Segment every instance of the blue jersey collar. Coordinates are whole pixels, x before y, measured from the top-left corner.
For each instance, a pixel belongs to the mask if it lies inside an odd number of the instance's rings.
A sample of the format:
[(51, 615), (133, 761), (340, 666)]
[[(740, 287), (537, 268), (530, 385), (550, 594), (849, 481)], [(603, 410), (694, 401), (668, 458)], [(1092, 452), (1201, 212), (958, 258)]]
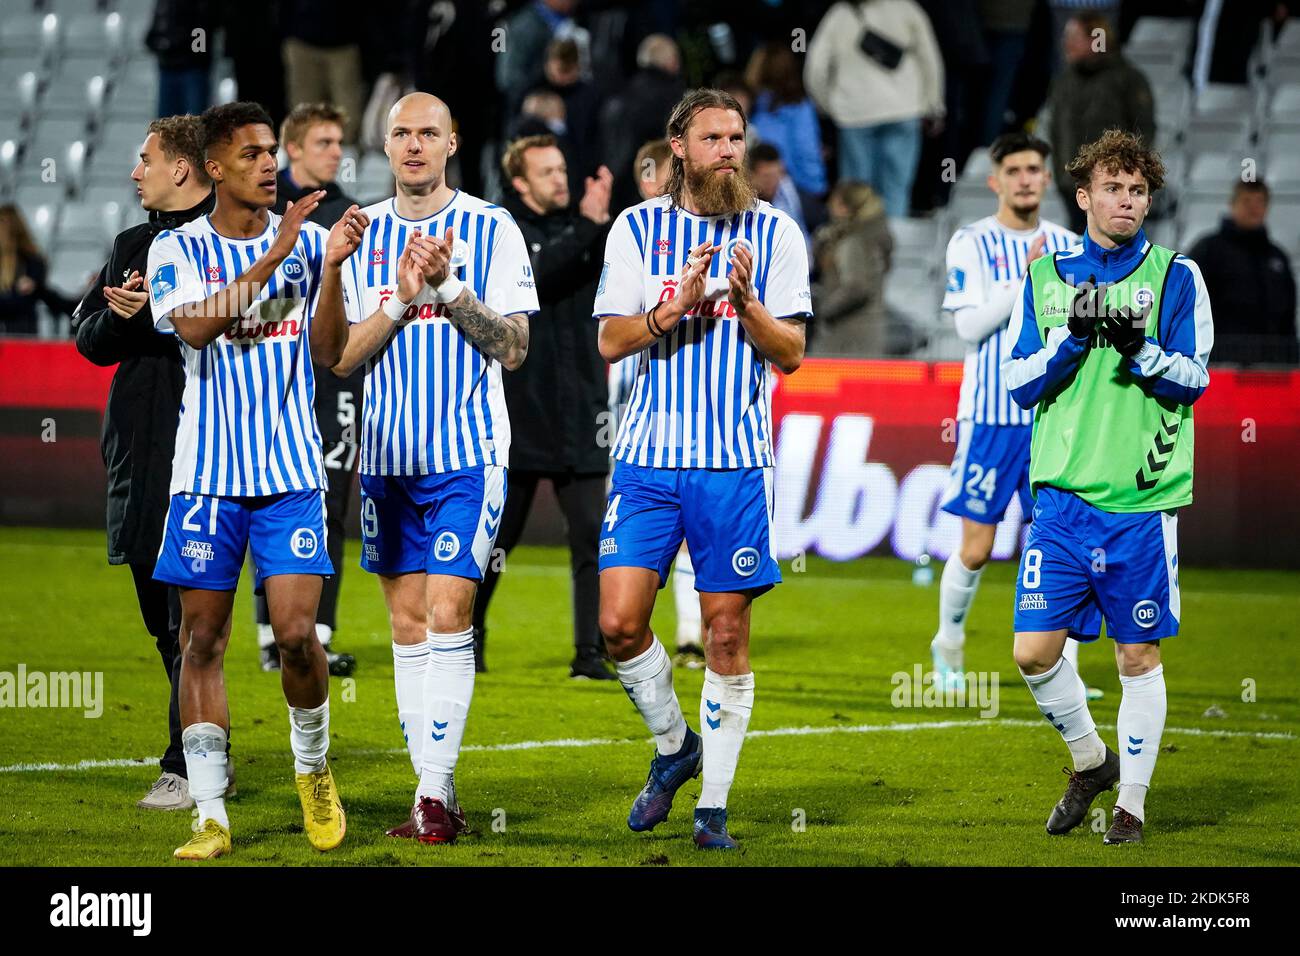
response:
[(1083, 260), (1100, 270), (1107, 272), (1127, 272), (1136, 267), (1143, 257), (1147, 241), (1144, 229), (1140, 229), (1131, 239), (1113, 249), (1107, 249), (1097, 244), (1085, 228), (1083, 240)]

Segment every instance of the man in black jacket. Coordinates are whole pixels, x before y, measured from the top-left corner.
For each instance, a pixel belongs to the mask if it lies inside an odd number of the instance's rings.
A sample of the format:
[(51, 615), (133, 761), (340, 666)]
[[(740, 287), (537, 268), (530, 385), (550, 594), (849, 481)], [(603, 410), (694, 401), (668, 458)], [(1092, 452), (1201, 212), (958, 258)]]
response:
[[(329, 369), (316, 366), (314, 407), (322, 441), (324, 461), (327, 471), (327, 551), (336, 573), (324, 579), (316, 624), (317, 637), (326, 653), (331, 676), (350, 676), (356, 667), (353, 655), (335, 652), (330, 644), (337, 625), (337, 606), (343, 571), (344, 528), (358, 457), (356, 412), (362, 403), (365, 373), (364, 366), (346, 377), (339, 377)], [(306, 194), (322, 190), (327, 193), (307, 219), (329, 230), (355, 201), (344, 193), (336, 181), (342, 157), (342, 144), (347, 115), (328, 103), (295, 105), (282, 124), (280, 141), (289, 157), (289, 165), (277, 174), (277, 201), (272, 211), (282, 215), (290, 201), (296, 202)], [(265, 594), (255, 596), (255, 617), (263, 671), (280, 671), (280, 660)]]
[[(597, 348), (597, 325), (591, 316), (608, 227), (612, 174), (603, 166), (589, 179), (576, 213), (570, 210), (566, 160), (552, 135), (523, 137), (510, 145), (501, 164), (514, 194), (503, 203), (515, 219), (528, 245), (541, 310), (531, 324), (528, 362), (502, 379), (512, 429), (507, 496), (496, 544), (506, 555), (519, 540), (539, 482), (550, 480), (567, 522), (573, 584), (575, 654), (569, 676), (602, 680), (615, 679), (603, 663), (604, 649), (598, 626), (597, 548), (609, 467), (608, 434), (603, 445), (601, 431), (609, 429), (607, 370)], [(474, 609), (476, 668), (483, 671), (486, 611), (499, 577), (499, 561), (492, 560), (479, 588)]]
[(181, 669), (179, 642), (180, 608), (177, 590), (152, 579), (169, 503), (169, 482), (184, 376), (176, 337), (155, 332), (142, 277), (152, 239), (161, 231), (177, 227), (211, 211), (215, 200), (204, 168), (199, 119), (188, 114), (152, 121), (131, 177), (150, 220), (117, 235), (108, 261), (73, 315), (78, 351), (97, 366), (117, 365), (105, 411), (102, 448), (108, 479), (107, 523), (109, 564), (130, 566), (145, 627), (154, 639), (170, 681), (169, 744), (160, 762), (161, 775), (137, 806), (147, 809), (178, 810), (192, 808), (182, 747), (177, 695)]
[(1264, 181), (1236, 182), (1228, 214), (1218, 231), (1199, 238), (1187, 254), (1199, 267), (1217, 316), (1213, 362), (1217, 364), (1296, 364), (1300, 351), (1297, 341), (1296, 310), (1296, 286), (1288, 255), (1270, 239), (1266, 225), (1270, 193)]

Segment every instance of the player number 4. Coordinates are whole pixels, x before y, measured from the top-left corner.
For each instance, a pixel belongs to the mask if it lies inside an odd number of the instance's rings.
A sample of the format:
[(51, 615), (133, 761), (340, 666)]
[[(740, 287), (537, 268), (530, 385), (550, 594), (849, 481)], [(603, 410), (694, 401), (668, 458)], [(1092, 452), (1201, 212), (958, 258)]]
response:
[(1024, 588), (1030, 590), (1036, 590), (1040, 585), (1042, 552), (1037, 549), (1030, 549), (1025, 552), (1024, 560), (1024, 570), (1022, 582)]
[(606, 526), (608, 530), (612, 531), (617, 520), (617, 511), (621, 498), (621, 494), (614, 496), (611, 500), (602, 523)]

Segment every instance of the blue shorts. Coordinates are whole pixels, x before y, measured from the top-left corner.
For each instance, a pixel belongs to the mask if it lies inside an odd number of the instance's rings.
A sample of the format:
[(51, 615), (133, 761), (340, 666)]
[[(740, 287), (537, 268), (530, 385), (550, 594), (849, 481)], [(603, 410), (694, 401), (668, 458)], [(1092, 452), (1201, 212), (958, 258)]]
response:
[(981, 523), (996, 524), (1002, 520), (1013, 495), (1019, 494), (1022, 514), (1029, 518), (1033, 505), (1029, 477), (1030, 446), (1032, 435), (1032, 425), (985, 425), (964, 421), (959, 424), (957, 450), (952, 463), (949, 483), (940, 502), (943, 511)]
[(684, 537), (695, 569), (697, 592), (766, 591), (782, 579), (772, 549), (772, 477), (770, 468), (714, 469), (651, 468), (615, 461), (600, 545), (599, 571), (617, 567), (642, 567), (657, 571), (662, 588)]
[(1177, 635), (1180, 612), (1177, 547), (1177, 518), (1175, 512), (1110, 513), (1099, 510), (1075, 495), (1050, 487), (1041, 487), (1020, 565), (1013, 627), (1016, 633), (1068, 629), (1072, 638), (1091, 641), (1099, 635), (1103, 615), (1108, 636), (1120, 643), (1143, 643)]
[(497, 535), (506, 496), (506, 469), (500, 466), (488, 465), (441, 473), (410, 476), (361, 475), (362, 569), (378, 574), (391, 575), (420, 572), (482, 580)]
[(327, 553), (325, 491), (311, 490), (256, 497), (221, 497), (177, 493), (171, 497), (163, 538), (153, 578), (179, 587), (221, 591), (235, 590), (247, 550), (252, 552), (255, 591), (261, 594), (265, 578), (282, 574), (310, 574), (330, 576), (335, 572)]

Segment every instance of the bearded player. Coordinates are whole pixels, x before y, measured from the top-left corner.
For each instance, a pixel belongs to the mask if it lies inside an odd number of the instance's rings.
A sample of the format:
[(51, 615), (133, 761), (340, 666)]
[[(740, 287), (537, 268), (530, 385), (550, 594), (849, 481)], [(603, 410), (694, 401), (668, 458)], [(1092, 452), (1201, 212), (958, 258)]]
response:
[[(1082, 822), (1095, 796), (1119, 783), (1119, 794), (1105, 844), (1141, 842), (1146, 798), (1158, 754), (1167, 708), (1160, 642), (1177, 635), (1181, 616), (1177, 550), (1177, 510), (1192, 503), (1193, 405), (1206, 389), (1213, 330), (1208, 293), (1195, 262), (1147, 240), (1142, 225), (1165, 174), (1161, 158), (1133, 134), (1111, 129), (1082, 148), (1067, 168), (1088, 223), (1082, 245), (1031, 263), (1003, 345), (1002, 372), (1013, 398), (1023, 408), (1035, 408), (1029, 477), (1037, 500), (1017, 583), (1014, 656), (1038, 707), (1065, 741), (1074, 763), (1066, 792), (1048, 817), (1048, 834), (1064, 834)], [(1067, 641), (1096, 639), (1103, 617), (1114, 645), (1122, 690), (1118, 719), (1119, 755), (1104, 744), (1089, 713), (1084, 686), (1062, 651)]]
[(317, 850), (330, 850), (342, 842), (347, 822), (326, 757), (329, 743), (328, 670), (314, 627), (324, 576), (334, 573), (327, 555), (322, 448), (313, 413), (313, 362), (331, 367), (349, 338), (343, 308), (340, 266), (356, 248), (368, 219), (352, 205), (330, 231), (305, 221), (324, 193), (306, 194), (281, 217), (269, 211), (276, 201), (276, 138), (267, 113), (256, 103), (229, 103), (202, 114), (205, 167), (217, 195), (213, 212), (155, 237), (149, 253), (147, 281), (155, 327), (179, 337), (186, 378), (172, 470), (170, 506), (154, 578), (180, 588), (182, 665), (179, 697), (183, 747), (191, 795), (198, 806), (193, 838), (174, 852), (179, 859), (208, 859), (231, 851), (226, 809), (228, 712), (223, 666), (235, 591), (246, 550), (252, 549), (256, 590), (265, 592), (282, 665), (281, 684), (289, 707), (290, 740), (307, 838)]
[(466, 826), (453, 781), (475, 683), (473, 616), (474, 598), (495, 541), (505, 501), (510, 428), (500, 373), (520, 367), (528, 351), (528, 319), (539, 307), (524, 237), (507, 211), (447, 185), (445, 165), (458, 146), (449, 110), (437, 96), (416, 92), (400, 99), (389, 112), (385, 147), (397, 184), (394, 198), (367, 207), (370, 224), (357, 255), (347, 265), (344, 280), (350, 336), (334, 372), (343, 376), (364, 365), (366, 373), (361, 427), (362, 567), (378, 576), (390, 618), (398, 717), (418, 781), (409, 818), (387, 834), (428, 843), (452, 843)]
[[(612, 226), (594, 308), (602, 356), (612, 363), (641, 352), (632, 394), (615, 441), (615, 463), (600, 548), (602, 632), (623, 686), (655, 738), (656, 750), (645, 786), (634, 802), (627, 823), (633, 831), (649, 830), (667, 818), (676, 790), (702, 771), (703, 785), (694, 820), (694, 842), (703, 849), (735, 849), (727, 824), (727, 801), (753, 704), (755, 683), (748, 658), (751, 602), (781, 580), (771, 535), (773, 443), (770, 406), (771, 364), (790, 374), (801, 364), (811, 303), (805, 240), (791, 219), (755, 197), (744, 171), (746, 119), (739, 103), (723, 90), (701, 89), (688, 93), (671, 113), (667, 130), (673, 158), (665, 193), (622, 212)], [(693, 558), (705, 632), (706, 672), (700, 705), (701, 735), (688, 726), (673, 688), (671, 661), (648, 625), (656, 598), (684, 538)]]

